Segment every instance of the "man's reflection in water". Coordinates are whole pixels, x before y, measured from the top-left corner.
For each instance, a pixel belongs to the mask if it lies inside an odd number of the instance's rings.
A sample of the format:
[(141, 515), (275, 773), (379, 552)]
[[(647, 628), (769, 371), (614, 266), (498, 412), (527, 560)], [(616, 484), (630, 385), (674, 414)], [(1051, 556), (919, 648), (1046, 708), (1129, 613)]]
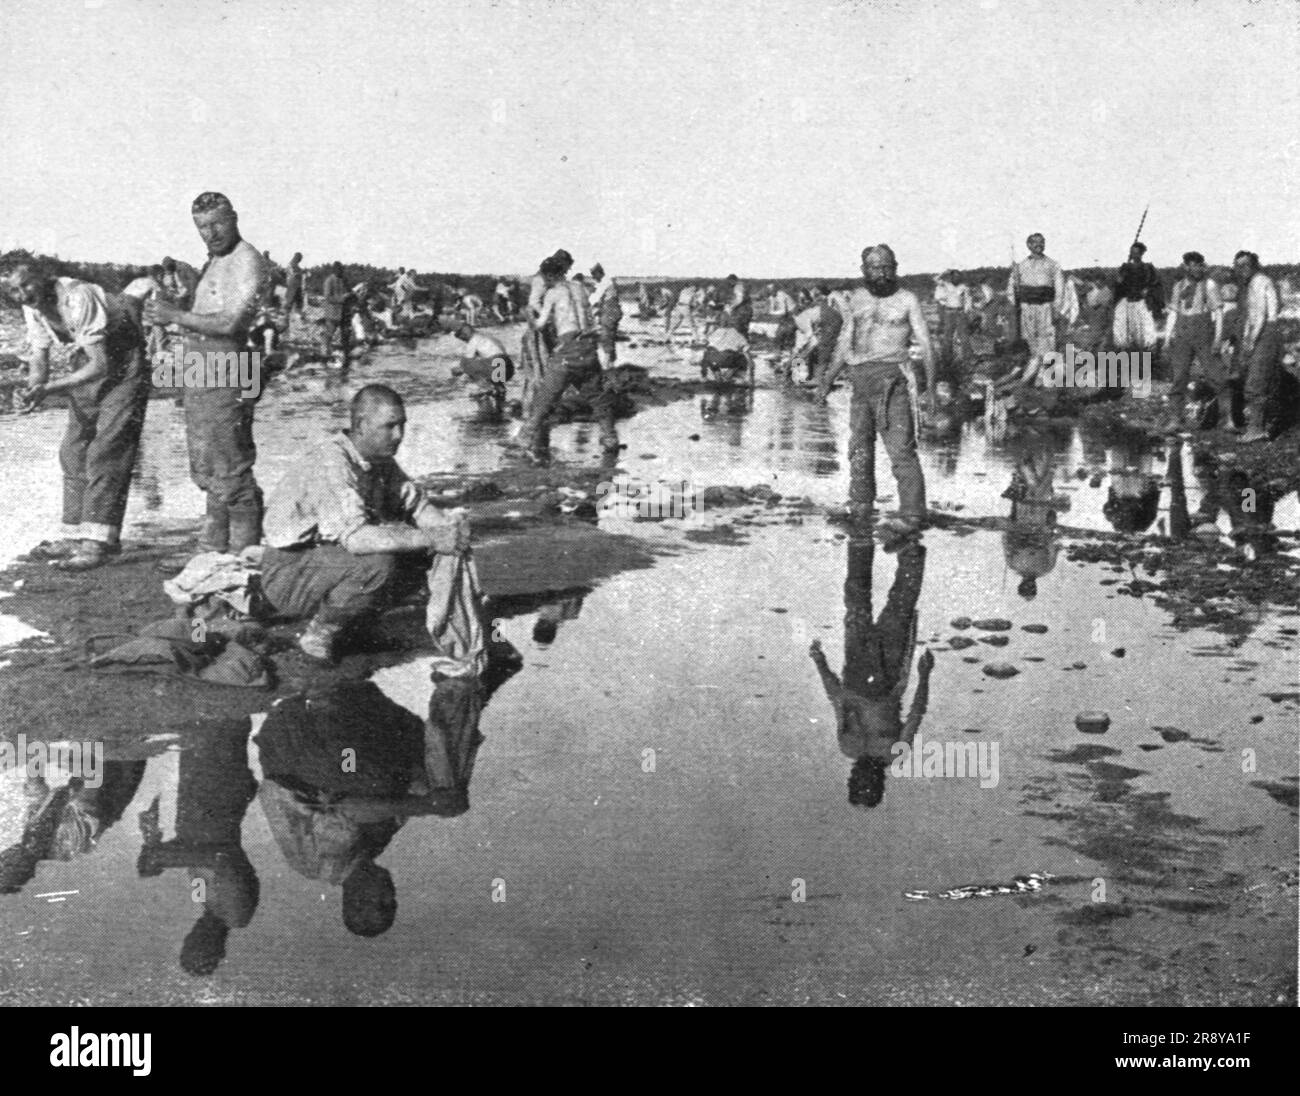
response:
[(532, 638), (539, 647), (547, 647), (556, 639), (561, 622), (578, 619), (584, 603), (585, 593), (590, 592), (584, 589), (580, 592), (557, 598), (544, 604), (538, 609), (532, 632)]
[(734, 447), (740, 447), (742, 440), (745, 417), (753, 408), (753, 391), (747, 388), (730, 391), (716, 392), (700, 400), (700, 412), (702, 421), (712, 427), (712, 433), (718, 435), (724, 443)]
[(1115, 445), (1109, 452), (1110, 480), (1107, 502), (1103, 505), (1103, 514), (1117, 532), (1132, 534), (1142, 533), (1154, 523), (1158, 512), (1160, 490), (1159, 477), (1155, 476), (1153, 454), (1147, 450), (1145, 441)]
[(519, 667), (517, 662), (494, 661), (482, 677), (435, 677), (425, 722), (386, 696), (372, 681), (336, 681), (315, 691), (277, 701), (256, 737), (264, 778), (260, 797), (270, 828), (287, 861), (299, 875), (341, 887), (343, 924), (351, 933), (366, 937), (381, 935), (393, 925), (398, 907), (392, 873), (376, 862), (409, 818), (424, 815), (455, 817), (469, 809), (468, 788), (481, 738), (480, 718), (491, 693)]
[(1037, 581), (1054, 570), (1059, 552), (1056, 530), (1057, 509), (1061, 506), (1054, 493), (1054, 460), (1050, 444), (1044, 438), (1027, 438), (1019, 451), (1011, 483), (1001, 496), (1011, 501), (1009, 523), (1002, 536), (1005, 561), (1009, 569), (1022, 577), (1016, 591), (1026, 600), (1032, 600), (1037, 594)]
[[(19, 841), (0, 851), (0, 894), (16, 894), (33, 879), (41, 861), (67, 861), (92, 852), (102, 837), (121, 817), (140, 785), (147, 761), (104, 760), (98, 787), (88, 788), (81, 776), (72, 776), (64, 783), (51, 784), (63, 775), (61, 771), (48, 772), (39, 768), (25, 778), (23, 790), (25, 800), (22, 835)], [(57, 747), (49, 747), (49, 756), (58, 757)]]
[(1173, 538), (1184, 539), (1190, 534), (1216, 541), (1220, 535), (1217, 522), (1220, 511), (1227, 513), (1233, 541), (1252, 557), (1274, 553), (1280, 548), (1273, 522), (1276, 499), (1265, 481), (1251, 481), (1244, 470), (1230, 463), (1220, 463), (1213, 453), (1199, 451), (1194, 458), (1193, 469), (1202, 493), (1202, 500), (1194, 513), (1188, 514), (1181, 440), (1170, 442), (1168, 460), (1168, 477), (1171, 489), (1170, 512), (1170, 531)]
[(925, 548), (911, 540), (898, 551), (897, 570), (882, 614), (873, 622), (871, 588), (874, 547), (871, 538), (855, 537), (848, 542), (848, 575), (844, 587), (845, 617), (843, 681), (830, 670), (819, 642), (814, 641), (810, 652), (835, 711), (840, 749), (853, 762), (848, 781), (848, 800), (857, 807), (870, 808), (880, 804), (895, 742), (911, 743), (926, 711), (933, 654), (926, 650), (918, 661), (918, 686), (905, 720), (900, 711), (911, 672), (917, 634), (917, 606), (924, 574)]
[(181, 945), (180, 968), (197, 977), (214, 973), (226, 953), (226, 941), (230, 930), (248, 926), (256, 911), (260, 896), (259, 879), (242, 846), (242, 820), (258, 788), (246, 759), (251, 719), (245, 716), (201, 726), (180, 755), (174, 839), (164, 840), (158, 796), (139, 817), (143, 843), (136, 867), (141, 878), (155, 877), (171, 867), (189, 870), (193, 897), (203, 903), (203, 911)]

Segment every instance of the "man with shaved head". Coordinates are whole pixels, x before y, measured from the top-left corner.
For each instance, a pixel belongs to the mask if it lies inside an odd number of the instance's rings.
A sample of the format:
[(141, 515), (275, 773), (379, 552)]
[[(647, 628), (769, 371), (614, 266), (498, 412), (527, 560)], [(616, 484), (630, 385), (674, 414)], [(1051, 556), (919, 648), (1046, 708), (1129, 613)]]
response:
[(423, 589), (432, 554), (458, 554), (469, 548), (469, 526), (435, 509), (393, 458), (404, 437), (406, 419), (402, 397), (384, 385), (366, 385), (356, 393), (351, 402), (351, 426), (307, 453), (285, 476), (269, 497), (265, 525), (267, 548), (263, 559), (262, 588), (273, 609), (286, 618), (313, 617), (298, 645), (309, 656), (328, 661), (342, 631)]
[(898, 487), (899, 513), (878, 523), (877, 531), (887, 546), (919, 533), (926, 521), (925, 484), (917, 453), (917, 400), (915, 379), (908, 350), (914, 342), (922, 354), (927, 382), (927, 400), (932, 408), (935, 383), (935, 356), (917, 295), (898, 286), (896, 257), (889, 245), (881, 244), (862, 251), (862, 270), (866, 286), (852, 292), (830, 368), (823, 373), (818, 394), (823, 402), (836, 375), (847, 366), (851, 382), (849, 461), (851, 470), (850, 513), (856, 523), (871, 519), (876, 497), (874, 466), (877, 432), (882, 436)]
[[(144, 318), (147, 323), (178, 326), (184, 333), (173, 350), (182, 359), (195, 351), (209, 361), (246, 351), (247, 336), (272, 271), (262, 254), (239, 234), (238, 215), (224, 194), (206, 191), (192, 202), (193, 222), (209, 252), (188, 310), (158, 298), (145, 303)], [(201, 551), (236, 552), (261, 541), (262, 494), (252, 473), (257, 455), (252, 433), (255, 399), (242, 396), (240, 387), (186, 387), (183, 392), (191, 476), (206, 496), (206, 514), (199, 545)]]

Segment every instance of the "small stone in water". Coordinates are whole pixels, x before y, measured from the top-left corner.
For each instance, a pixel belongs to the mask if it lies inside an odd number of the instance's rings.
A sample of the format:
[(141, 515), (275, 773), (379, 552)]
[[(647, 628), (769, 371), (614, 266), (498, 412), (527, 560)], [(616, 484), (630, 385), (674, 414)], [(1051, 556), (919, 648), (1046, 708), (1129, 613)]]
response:
[(1006, 631), (1011, 629), (1012, 623), (1008, 620), (1000, 618), (986, 618), (973, 621), (973, 626), (978, 629), (986, 631)]
[(1009, 637), (1002, 634), (995, 634), (982, 637), (980, 641), (989, 645), (1001, 647), (1009, 644)]
[(950, 621), (950, 625), (954, 628), (960, 630), (964, 630), (970, 627), (972, 622), (970, 618), (966, 617), (958, 617)]
[(1111, 653), (1114, 657), (1123, 658), (1126, 653), (1126, 649), (1122, 647), (1116, 647)]
[(955, 650), (962, 650), (974, 646), (976, 641), (968, 637), (960, 636), (954, 636), (949, 641), (950, 647)]
[(1107, 713), (1099, 711), (1085, 711), (1076, 715), (1075, 720), (1076, 726), (1081, 732), (1095, 734), (1104, 733), (1110, 726), (1110, 718)]
[(1004, 679), (1009, 678), (1017, 675), (1020, 671), (1015, 667), (1007, 663), (994, 663), (983, 666), (983, 672), (987, 675), (995, 678)]
[(1037, 634), (1046, 634), (1049, 630), (1048, 626), (1041, 624), (1030, 624), (1022, 626), (1022, 630), (1028, 633)]

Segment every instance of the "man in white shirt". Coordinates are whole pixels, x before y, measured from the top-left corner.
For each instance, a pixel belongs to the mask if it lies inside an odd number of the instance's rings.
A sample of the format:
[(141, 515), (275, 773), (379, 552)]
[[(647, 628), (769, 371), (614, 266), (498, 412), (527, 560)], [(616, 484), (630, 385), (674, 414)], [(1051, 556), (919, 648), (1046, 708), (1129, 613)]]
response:
[(291, 468), (270, 496), (265, 519), (266, 547), (262, 565), (262, 590), (273, 608), (282, 616), (312, 619), (298, 646), (311, 657), (330, 661), (335, 641), (345, 628), (419, 590), (429, 567), (431, 553), (454, 555), (469, 549), (469, 526), (433, 507), (393, 458), (404, 437), (405, 411), (400, 395), (383, 385), (368, 385), (359, 390), (351, 401), (351, 427), (317, 447)]
[[(138, 320), (138, 306), (89, 282), (53, 276), (36, 260), (22, 254), (0, 259), (0, 291), (22, 307), (32, 354), (22, 410), (31, 413), (48, 394), (66, 394), (69, 408), (68, 423), (59, 454), (63, 478), (63, 521), (68, 537), (43, 553), (68, 570), (88, 570), (99, 566), (120, 550), (120, 534), (148, 398), (150, 375), (143, 356), (144, 340)], [(50, 348), (56, 344), (76, 346), (71, 373), (50, 381)]]
[(1233, 377), (1244, 382), (1246, 432), (1240, 440), (1245, 444), (1269, 439), (1266, 420), (1270, 400), (1274, 398), (1280, 377), (1282, 344), (1278, 320), (1280, 305), (1277, 288), (1273, 280), (1262, 271), (1258, 254), (1241, 249), (1234, 258), (1234, 266), (1240, 291), (1241, 320), (1233, 370)]
[(1033, 376), (1048, 354), (1056, 351), (1056, 335), (1055, 318), (1063, 309), (1065, 294), (1064, 276), (1060, 265), (1045, 255), (1045, 237), (1038, 232), (1028, 236), (1026, 243), (1031, 255), (1012, 266), (1008, 293), (1018, 310), (1021, 336), (1029, 346), (1030, 360), (1026, 376)]
[(934, 299), (939, 311), (940, 344), (939, 357), (942, 370), (950, 375), (965, 364), (969, 355), (969, 334), (970, 318), (973, 308), (970, 290), (961, 281), (956, 271), (950, 270), (936, 277)]

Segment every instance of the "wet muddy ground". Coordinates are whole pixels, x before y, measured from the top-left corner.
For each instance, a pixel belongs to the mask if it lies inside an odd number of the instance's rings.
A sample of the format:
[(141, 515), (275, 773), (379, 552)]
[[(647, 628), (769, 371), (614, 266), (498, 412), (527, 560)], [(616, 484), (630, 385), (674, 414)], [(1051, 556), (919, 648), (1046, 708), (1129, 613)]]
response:
[[(180, 409), (153, 401), (121, 560), (89, 576), (68, 576), (18, 557), (57, 526), (59, 412), (0, 417), (1, 510), (0, 707), (4, 740), (102, 741), (108, 763), (97, 839), (38, 832), (22, 773), (0, 774), (0, 864), (29, 877), (0, 894), (0, 998), (9, 1003), (333, 1003), (420, 1002), (1293, 1004), (1295, 1000), (1299, 534), (1294, 437), (1252, 454), (1221, 438), (1171, 444), (1145, 432), (1149, 408), (1124, 404), (1071, 420), (989, 424), (978, 417), (927, 433), (921, 450), (935, 521), (919, 552), (888, 553), (835, 520), (848, 495), (846, 391), (822, 407), (774, 384), (764, 363), (753, 394), (700, 386), (691, 350), (631, 321), (620, 359), (647, 369), (616, 467), (601, 467), (594, 425), (557, 426), (551, 469), (520, 469), (498, 445), (509, 425), (483, 420), (450, 370), (459, 344), (447, 338), (375, 353), (345, 380), (327, 366), (303, 366), (277, 379), (258, 408), (259, 480), (270, 486), (301, 450), (343, 422), (347, 396), (362, 382), (383, 381), (408, 394), (409, 434), (398, 459), (444, 501), (468, 505), (496, 637), (521, 654), (483, 709), (468, 779), (468, 809), (397, 812), (372, 856), (394, 879), (397, 918), (377, 937), (349, 931), (325, 853), (286, 852), (284, 805), (268, 792), (266, 712), (333, 685), (387, 728), (430, 716), (429, 656), (411, 627), (326, 671), (306, 663), (283, 626), (264, 638), (277, 672), (274, 690), (237, 690), (161, 677), (102, 677), (84, 667), (83, 641), (170, 615), (161, 587), (192, 543), (202, 499), (188, 481)], [(851, 769), (809, 645), (818, 640), (835, 675), (856, 655), (844, 642), (915, 600), (916, 649), (935, 658), (917, 742), (977, 744), (985, 775), (889, 774), (872, 808), (849, 803)], [(1006, 496), (1016, 467), (1046, 454), (1056, 535), (1025, 544)], [(596, 507), (618, 473), (634, 484), (685, 484), (698, 513), (640, 521)], [(991, 885), (973, 898), (907, 898), (975, 883)], [(1034, 873), (1051, 876), (1035, 891), (994, 887)], [(880, 453), (881, 495), (892, 502), (893, 483)], [(908, 711), (920, 673), (912, 667), (901, 710)]]

